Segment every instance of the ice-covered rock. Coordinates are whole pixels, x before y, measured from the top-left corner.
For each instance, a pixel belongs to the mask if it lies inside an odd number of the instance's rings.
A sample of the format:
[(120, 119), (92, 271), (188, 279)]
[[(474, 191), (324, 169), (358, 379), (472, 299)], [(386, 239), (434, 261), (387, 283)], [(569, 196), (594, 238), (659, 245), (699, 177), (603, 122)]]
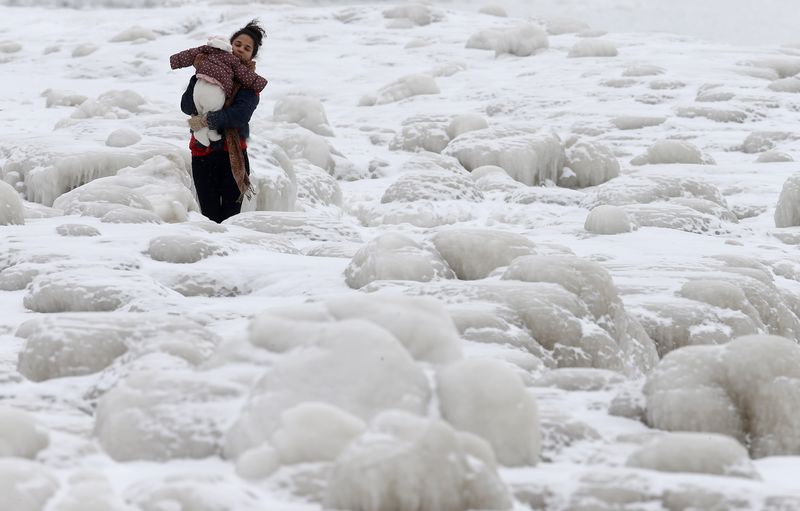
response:
[(263, 509), (263, 501), (244, 483), (217, 473), (190, 474), (183, 475), (156, 475), (140, 480), (126, 488), (123, 495), (125, 501), (134, 506), (136, 511), (258, 511)]
[(476, 218), (476, 209), (472, 203), (464, 201), (440, 201), (421, 200), (412, 202), (393, 202), (384, 204), (378, 202), (357, 204), (352, 206), (345, 205), (349, 213), (356, 217), (366, 227), (391, 226), (406, 224), (424, 228), (430, 228), (449, 225), (459, 222), (465, 222)]
[(602, 204), (617, 205), (645, 204), (679, 198), (686, 198), (703, 199), (723, 207), (727, 205), (725, 200), (718, 188), (712, 184), (702, 179), (694, 177), (679, 177), (668, 175), (657, 175), (649, 174), (645, 176), (633, 176), (627, 175), (616, 178), (592, 189), (586, 194), (582, 205), (590, 209)]
[(27, 413), (17, 409), (5, 407), (0, 407), (0, 459), (10, 457), (34, 459), (37, 453), (49, 445), (49, 435), (40, 429), (33, 417)]
[(574, 173), (569, 177), (563, 175), (559, 182), (559, 186), (583, 188), (589, 186), (596, 186), (618, 176), (620, 168), (619, 163), (611, 150), (606, 146), (596, 143), (579, 141), (566, 150), (566, 166)]
[(483, 116), (476, 114), (461, 114), (453, 117), (446, 129), (447, 134), (451, 140), (452, 139), (466, 132), (489, 128), (487, 121)]
[(449, 229), (438, 232), (432, 239), (435, 248), (455, 274), (458, 279), (465, 280), (473, 280), (485, 278), (497, 268), (509, 265), (517, 256), (535, 254), (534, 244), (527, 238), (514, 233), (488, 229)]
[(453, 272), (442, 258), (435, 250), (424, 247), (407, 236), (398, 233), (386, 232), (370, 241), (356, 253), (345, 271), (346, 284), (356, 290), (375, 280), (411, 280), (423, 282), (438, 278), (454, 278)]
[(124, 502), (107, 478), (100, 473), (87, 469), (73, 473), (69, 476), (68, 487), (57, 500), (57, 504), (52, 507), (53, 511), (136, 511), (136, 509)]
[(70, 312), (111, 311), (120, 309), (134, 302), (151, 302), (155, 299), (161, 299), (179, 296), (142, 273), (129, 271), (105, 269), (94, 267), (72, 269), (54, 274), (47, 274), (35, 277), (29, 287), (22, 301), (25, 307), (36, 312)]
[(689, 142), (676, 140), (660, 140), (648, 148), (647, 152), (631, 160), (631, 164), (635, 165), (658, 164), (706, 164), (715, 165), (714, 158), (704, 154), (693, 144)]
[(625, 68), (621, 76), (630, 77), (655, 76), (660, 75), (665, 73), (665, 69), (659, 66), (647, 64), (634, 64)]
[(283, 240), (286, 247), (284, 253), (296, 253), (296, 249), (291, 245), (291, 240), (336, 241), (361, 241), (360, 234), (354, 228), (338, 219), (323, 215), (293, 212), (266, 211), (244, 212), (225, 220), (222, 225), (230, 225), (242, 227), (270, 235), (274, 235), (277, 241)]
[(581, 33), (591, 29), (591, 27), (578, 19), (558, 17), (559, 18), (551, 18), (546, 20), (545, 24), (547, 29), (547, 33), (551, 35), (560, 35), (570, 33)]
[(193, 263), (208, 257), (216, 255), (222, 256), (227, 255), (227, 251), (218, 244), (211, 240), (202, 237), (189, 235), (164, 235), (151, 239), (147, 253), (153, 260), (174, 263)]
[(507, 54), (523, 57), (536, 54), (540, 50), (548, 48), (549, 44), (546, 32), (538, 26), (530, 24), (524, 24), (516, 27), (501, 29), (490, 29), (481, 31), (472, 35), (466, 43), (466, 48), (489, 50), (494, 50), (496, 55)]
[(585, 220), (584, 227), (586, 231), (595, 234), (599, 234), (608, 235), (624, 233), (633, 231), (634, 227), (624, 208), (618, 206), (608, 205), (599, 205), (592, 209)]
[(389, 144), (390, 150), (419, 151), (421, 150), (436, 153), (440, 153), (447, 145), (451, 138), (447, 131), (447, 117), (425, 116), (415, 116), (403, 121), (401, 130)]
[(95, 431), (102, 446), (111, 457), (118, 461), (144, 460), (163, 461), (176, 458), (202, 458), (218, 454), (226, 415), (231, 412), (230, 402), (241, 395), (240, 387), (225, 383), (215, 382), (202, 373), (170, 371), (142, 370), (127, 376), (100, 398), (96, 412)]
[(644, 390), (647, 400), (646, 420), (652, 426), (663, 430), (716, 433), (732, 436), (747, 447), (753, 457), (784, 455), (797, 455), (800, 451), (800, 417), (796, 412), (800, 404), (800, 346), (795, 342), (779, 336), (752, 335), (738, 338), (722, 346), (688, 346), (672, 352), (665, 357), (649, 376)]
[(793, 77), (789, 77), (776, 80), (769, 84), (768, 88), (773, 91), (779, 92), (794, 93), (800, 93), (800, 79)]
[(795, 162), (794, 158), (789, 154), (781, 151), (770, 150), (762, 153), (757, 157), (756, 162), (759, 163), (774, 163)]
[(479, 10), (480, 13), (498, 17), (507, 17), (508, 15), (506, 11), (503, 7), (498, 5), (491, 4), (481, 7)]
[(134, 25), (120, 32), (111, 38), (109, 42), (125, 42), (146, 41), (155, 40), (157, 37), (155, 33), (151, 30), (138, 25)]
[(0, 181), (0, 225), (24, 225), (25, 221), (22, 201), (17, 191), (9, 184), (4, 181)]
[(368, 321), (353, 319), (336, 322), (318, 331), (319, 337), (313, 346), (288, 352), (274, 362), (251, 389), (249, 398), (236, 422), (227, 433), (225, 447), (227, 455), (235, 457), (269, 439), (280, 426), (280, 417), (283, 412), (303, 402), (318, 401), (337, 407), (364, 420), (368, 420), (381, 411), (390, 408), (400, 409), (417, 414), (425, 414), (430, 397), (430, 388), (424, 373), (394, 336), (386, 330)]
[(364, 421), (331, 405), (317, 402), (307, 402), (284, 411), (280, 417), (280, 425), (269, 441), (275, 448), (282, 462), (287, 464), (322, 461), (334, 461), (353, 439), (361, 435), (366, 428)]
[(399, 19), (408, 20), (418, 26), (424, 26), (434, 22), (439, 21), (443, 18), (442, 14), (432, 10), (430, 6), (423, 4), (413, 4), (401, 5), (383, 11), (383, 16), (388, 19)]
[(440, 201), (457, 200), (475, 202), (483, 201), (483, 195), (466, 172), (456, 173), (452, 172), (422, 171), (404, 173), (387, 188), (381, 198), (381, 203), (427, 201)]
[(18, 511), (43, 511), (47, 503), (57, 492), (60, 486), (59, 482), (55, 475), (43, 465), (31, 461), (20, 459), (0, 459), (0, 509)]
[(60, 236), (71, 237), (92, 237), (101, 235), (100, 231), (96, 228), (90, 225), (84, 224), (71, 224), (63, 224), (56, 227), (56, 231)]
[[(579, 191), (557, 186), (548, 186), (530, 187), (521, 185), (507, 191), (511, 192), (505, 198), (506, 203), (525, 204), (553, 204), (563, 206), (579, 206), (585, 198), (585, 194)], [(568, 173), (569, 169), (565, 167), (562, 178)]]
[(297, 185), (294, 167), (290, 158), (304, 158), (313, 164), (330, 172), (334, 171), (335, 165), (330, 148), (324, 138), (299, 126), (297, 131), (270, 131), (270, 142), (266, 142), (266, 154), (260, 159), (259, 164), (252, 167), (250, 177), (252, 186), (256, 191), (255, 201), (244, 201), (241, 211), (294, 211), (297, 194)]
[(338, 181), (331, 175), (315, 165), (299, 160), (294, 163), (297, 187), (297, 193), (295, 206), (297, 210), (312, 209), (319, 207), (331, 206), (342, 207), (342, 192)]
[(457, 431), (442, 421), (417, 417), (398, 411), (391, 411), (380, 415), (371, 422), (368, 432), (351, 444), (337, 460), (333, 467), (325, 493), (325, 507), (358, 511), (409, 509), (434, 509), (442, 511), (458, 511), (466, 509), (506, 510), (512, 506), (508, 491), (498, 475), (491, 449), (485, 442), (471, 434)]
[(775, 148), (776, 143), (787, 139), (791, 137), (790, 132), (774, 131), (757, 131), (749, 134), (742, 143), (742, 151), (746, 153), (757, 153)]
[(314, 97), (299, 95), (287, 95), (279, 99), (275, 104), (273, 108), (273, 117), (275, 121), (284, 122), (295, 123), (320, 135), (327, 136), (333, 136), (333, 132), (330, 126), (323, 106), (320, 100)]
[(21, 51), (23, 47), (20, 43), (15, 41), (4, 40), (0, 42), (0, 53), (8, 54), (15, 53)]
[(467, 132), (453, 139), (442, 154), (455, 156), (464, 167), (469, 171), (485, 165), (493, 165), (501, 167), (514, 179), (530, 186), (539, 185), (548, 182), (557, 183), (564, 167), (565, 153), (559, 137), (553, 133), (543, 133), (529, 126), (501, 126)]
[(644, 204), (628, 204), (623, 209), (631, 221), (640, 227), (654, 227), (678, 230), (691, 233), (720, 235), (729, 232), (729, 228), (725, 226), (721, 219), (714, 215), (699, 211), (697, 209), (676, 203), (668, 203), (655, 202)]
[(18, 357), (18, 370), (29, 379), (37, 382), (55, 378), (91, 374), (105, 369), (120, 357), (137, 358), (149, 353), (165, 353), (181, 358), (191, 364), (198, 364), (210, 357), (219, 340), (215, 334), (193, 321), (179, 317), (154, 313), (91, 314), (90, 313), (45, 316), (29, 320), (18, 328), (15, 335), (27, 340)]
[(431, 75), (425, 74), (411, 74), (403, 77), (379, 89), (373, 103), (378, 105), (396, 102), (419, 95), (424, 95), (439, 94), (440, 90), (435, 80)]
[(86, 96), (72, 92), (48, 88), (40, 94), (47, 99), (45, 105), (48, 108), (60, 106), (78, 106), (89, 98)]
[(371, 322), (387, 330), (404, 346), (414, 359), (435, 363), (447, 363), (461, 358), (460, 341), (452, 320), (442, 304), (429, 297), (410, 297), (389, 293), (372, 293), (341, 296), (319, 303), (273, 308), (254, 318), (250, 326), (250, 343), (279, 353), (299, 347), (313, 344), (330, 334), (325, 333), (330, 322), (357, 319)]
[(640, 447), (629, 456), (625, 466), (641, 468), (663, 472), (696, 473), (755, 479), (760, 479), (757, 471), (750, 459), (747, 451), (739, 442), (728, 436), (718, 434), (688, 433), (671, 433), (659, 436)]
[(784, 183), (778, 201), (774, 215), (775, 225), (780, 228), (800, 225), (800, 173), (796, 173), (789, 177)]
[(129, 128), (120, 128), (110, 133), (107, 138), (105, 144), (110, 147), (127, 147), (138, 143), (142, 138), (139, 133)]
[(131, 90), (111, 90), (100, 95), (95, 99), (89, 99), (80, 104), (70, 116), (72, 119), (109, 118), (125, 119), (141, 111), (141, 106), (146, 104), (146, 100), (139, 94)]
[(666, 117), (646, 116), (620, 116), (612, 119), (611, 122), (617, 129), (624, 130), (628, 130), (641, 129), (646, 127), (657, 126), (664, 123), (666, 121)]
[(459, 430), (471, 432), (485, 439), (492, 447), (500, 463), (513, 466), (536, 464), (539, 458), (540, 442), (536, 401), (533, 395), (526, 390), (521, 380), (509, 366), (501, 362), (482, 359), (467, 359), (441, 368), (437, 374), (437, 389), (442, 417)]
[(616, 45), (610, 41), (598, 39), (581, 39), (575, 43), (569, 51), (568, 57), (573, 58), (598, 57), (615, 57), (619, 54)]
[(716, 122), (727, 122), (744, 123), (747, 119), (747, 113), (741, 110), (721, 109), (717, 108), (694, 106), (688, 107), (679, 107), (676, 111), (676, 116), (688, 118), (703, 117)]
[(85, 57), (93, 53), (98, 50), (98, 46), (91, 43), (84, 43), (79, 45), (74, 48), (71, 54), (73, 58)]
[(750, 60), (744, 64), (759, 68), (768, 69), (775, 72), (776, 76), (782, 78), (788, 78), (800, 73), (800, 58), (788, 56), (769, 56)]
[[(141, 209), (124, 206), (120, 206), (109, 210), (102, 214), (100, 221), (104, 223), (121, 224), (161, 224), (163, 219), (153, 212)], [(185, 213), (182, 211), (182, 217), (185, 218)]]

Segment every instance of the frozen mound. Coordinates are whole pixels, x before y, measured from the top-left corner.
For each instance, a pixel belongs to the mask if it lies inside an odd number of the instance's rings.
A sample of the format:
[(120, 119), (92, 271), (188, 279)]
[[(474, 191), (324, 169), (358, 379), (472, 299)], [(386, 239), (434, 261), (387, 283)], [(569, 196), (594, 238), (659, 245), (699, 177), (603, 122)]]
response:
[(442, 154), (456, 157), (469, 172), (481, 166), (492, 165), (501, 167), (514, 179), (527, 185), (532, 186), (548, 183), (557, 183), (564, 166), (565, 156), (564, 149), (558, 136), (553, 133), (540, 133), (536, 128), (525, 126), (508, 127), (504, 126), (467, 132), (453, 139)]
[(613, 42), (599, 39), (581, 39), (575, 43), (569, 51), (568, 56), (570, 58), (601, 57), (615, 57), (619, 54), (616, 46)]
[(275, 104), (273, 110), (273, 120), (280, 122), (284, 122), (295, 123), (319, 135), (328, 136), (333, 136), (333, 132), (330, 126), (323, 106), (321, 102), (318, 98), (300, 95), (287, 95), (279, 99)]
[(326, 508), (358, 511), (414, 509), (421, 510), (459, 511), (467, 509), (502, 510), (511, 509), (512, 505), (508, 491), (498, 474), (491, 448), (485, 442), (471, 434), (457, 431), (443, 421), (413, 416), (399, 411), (390, 411), (377, 416), (371, 423), (367, 432), (349, 446), (335, 462), (328, 481), (324, 502)]
[(726, 208), (726, 202), (719, 189), (710, 183), (698, 178), (648, 174), (647, 176), (622, 176), (598, 186), (587, 193), (582, 205), (590, 209), (602, 204), (621, 206), (635, 204), (646, 204), (654, 202), (668, 201), (674, 198), (688, 198), (703, 199)]
[(535, 254), (534, 244), (527, 237), (514, 233), (488, 229), (462, 229), (446, 229), (435, 234), (432, 239), (433, 245), (450, 268), (454, 271), (457, 278), (461, 280), (474, 280), (486, 278), (495, 270), (500, 267), (506, 266), (519, 256)]
[[(239, 226), (263, 233), (275, 235), (284, 240), (290, 246), (289, 240), (336, 241), (361, 241), (359, 233), (352, 227), (335, 218), (322, 215), (311, 215), (306, 213), (269, 211), (258, 211), (254, 212), (247, 212), (236, 215), (224, 221), (223, 225)], [(294, 250), (289, 251), (285, 253), (295, 253)]]
[(383, 16), (388, 19), (397, 19), (408, 20), (418, 26), (424, 26), (434, 22), (441, 21), (444, 16), (440, 13), (432, 10), (428, 5), (420, 4), (410, 4), (397, 6), (383, 11)]
[(521, 189), (529, 189), (525, 185), (513, 179), (505, 170), (500, 167), (492, 165), (487, 165), (476, 168), (470, 173), (470, 177), (474, 180), (477, 188), (485, 193), (500, 192), (498, 193), (508, 194)]
[(757, 131), (749, 134), (745, 139), (742, 145), (742, 151), (750, 154), (757, 153), (775, 148), (777, 143), (792, 137), (792, 134), (788, 132), (770, 131)]
[(688, 118), (702, 117), (715, 122), (721, 122), (725, 123), (729, 122), (740, 123), (744, 123), (748, 117), (746, 112), (738, 110), (722, 109), (707, 107), (700, 107), (693, 106), (689, 107), (681, 107), (676, 110), (676, 116)]
[(778, 201), (774, 215), (775, 225), (779, 228), (798, 226), (800, 225), (800, 173), (795, 173), (784, 182)]
[(25, 222), (22, 201), (17, 191), (9, 184), (4, 181), (0, 181), (0, 225), (24, 225)]
[(634, 231), (634, 226), (624, 208), (618, 206), (606, 205), (600, 205), (592, 209), (585, 220), (584, 227), (586, 231), (594, 234), (609, 235), (624, 233)]
[(98, 46), (91, 43), (84, 43), (79, 45), (74, 48), (71, 54), (73, 58), (85, 57), (93, 53), (98, 50)]
[(51, 471), (43, 465), (27, 460), (13, 459), (0, 459), (0, 509), (18, 511), (43, 511), (48, 502), (59, 490), (59, 481)]
[(472, 35), (466, 43), (466, 48), (488, 50), (494, 50), (496, 55), (509, 54), (522, 57), (534, 55), (540, 50), (547, 49), (549, 44), (546, 32), (536, 25), (525, 24), (516, 27), (501, 29), (490, 29), (481, 31)]
[(721, 220), (727, 222), (738, 223), (738, 218), (735, 213), (725, 206), (706, 199), (694, 197), (674, 197), (669, 199), (668, 203), (688, 207), (698, 212), (716, 217)]
[(100, 217), (100, 221), (104, 223), (129, 224), (147, 224), (145, 223), (159, 224), (163, 223), (161, 218), (153, 212), (135, 208), (131, 208), (126, 206), (120, 206), (106, 212)]
[[(70, 117), (74, 119), (102, 118), (109, 119), (127, 119), (133, 114), (137, 114), (141, 112), (141, 107), (147, 103), (143, 97), (134, 91), (128, 90), (115, 90), (106, 92), (100, 95), (95, 99), (88, 99), (79, 105), (73, 112)], [(81, 56), (85, 56), (94, 51), (91, 46), (84, 49), (86, 50), (80, 50)], [(84, 53), (87, 49), (90, 53)]]
[(771, 90), (777, 92), (796, 93), (800, 93), (800, 79), (794, 77), (785, 78), (776, 80), (770, 83), (768, 87)]
[(228, 421), (225, 417), (231, 413), (231, 401), (240, 396), (240, 387), (212, 381), (208, 376), (198, 372), (139, 370), (121, 380), (99, 399), (96, 413), (95, 432), (105, 451), (116, 461), (148, 460), (161, 461), (178, 458), (202, 458), (219, 454), (223, 429)]
[(389, 144), (390, 150), (419, 151), (429, 151), (435, 153), (441, 153), (452, 137), (447, 133), (448, 118), (443, 116), (414, 116), (403, 121), (401, 130)]
[(348, 242), (320, 242), (306, 247), (303, 251), (304, 255), (314, 257), (325, 257), (344, 258), (351, 259), (362, 246), (360, 243)]
[(558, 182), (559, 186), (574, 188), (581, 188), (598, 185), (618, 176), (620, 168), (619, 163), (611, 150), (606, 146), (596, 143), (579, 141), (566, 150), (566, 166), (573, 172), (568, 177), (566, 171)]
[(151, 239), (149, 243), (147, 253), (153, 260), (172, 263), (194, 263), (211, 256), (222, 256), (227, 255), (227, 251), (221, 246), (214, 241), (197, 236), (185, 235), (165, 235)]
[(226, 436), (225, 451), (228, 456), (234, 458), (268, 440), (280, 427), (280, 417), (283, 412), (301, 403), (312, 401), (325, 403), (339, 408), (364, 420), (368, 420), (381, 411), (390, 408), (403, 410), (416, 414), (425, 414), (430, 400), (430, 389), (425, 374), (395, 337), (386, 330), (368, 321), (354, 319), (335, 322), (316, 329), (318, 337), (314, 345), (288, 352), (274, 362), (251, 388), (249, 397), (240, 414)]
[(426, 248), (403, 234), (387, 232), (371, 240), (358, 251), (344, 272), (347, 285), (354, 289), (358, 289), (376, 280), (409, 280), (425, 282), (433, 279), (454, 277), (453, 272), (439, 254), (433, 248)]
[(61, 494), (54, 509), (59, 511), (134, 511), (131, 507), (122, 500), (106, 476), (90, 469), (85, 469), (74, 472), (69, 475), (68, 486)]
[(95, 267), (85, 267), (72, 269), (53, 274), (45, 274), (35, 277), (29, 286), (23, 300), (25, 308), (37, 312), (74, 312), (111, 311), (118, 310), (135, 303), (145, 304), (180, 296), (141, 273), (121, 270), (114, 270)]
[(665, 472), (696, 473), (755, 479), (760, 478), (744, 447), (731, 437), (717, 434), (702, 433), (670, 433), (657, 437), (631, 453), (626, 462), (626, 466)]
[(579, 33), (587, 31), (591, 28), (588, 24), (576, 19), (559, 17), (555, 18), (546, 19), (545, 24), (548, 35), (560, 35), (570, 33)]
[(715, 165), (714, 159), (709, 156), (704, 154), (694, 145), (689, 142), (676, 140), (660, 140), (648, 148), (647, 152), (632, 159), (631, 164), (635, 165), (658, 164), (700, 164)]
[[(579, 206), (585, 198), (585, 194), (582, 192), (561, 187), (552, 186), (529, 187), (521, 185), (517, 182), (518, 186), (507, 191), (511, 192), (504, 198), (507, 203), (524, 204), (551, 204), (563, 206)], [(570, 173), (568, 168), (564, 168), (564, 172), (562, 175), (562, 181), (564, 176)]]
[(114, 209), (122, 209), (119, 213), (120, 217), (109, 217), (106, 221), (119, 223), (124, 219), (137, 224), (136, 213), (125, 209), (142, 210), (144, 215), (141, 220), (154, 222), (154, 218), (169, 222), (181, 222), (187, 220), (188, 212), (199, 210), (192, 191), (191, 178), (184, 161), (157, 155), (134, 167), (129, 167), (119, 170), (116, 175), (95, 179), (59, 196), (53, 202), (54, 207), (62, 210), (67, 214), (79, 214), (102, 218)]
[(464, 133), (488, 128), (489, 126), (487, 121), (483, 116), (476, 114), (461, 114), (453, 117), (447, 127), (446, 132), (450, 139), (452, 139)]
[(100, 231), (91, 225), (83, 224), (63, 224), (56, 227), (56, 231), (58, 235), (68, 237), (92, 237), (101, 235)]
[(109, 41), (112, 42), (138, 42), (154, 40), (157, 38), (156, 33), (151, 30), (138, 25), (134, 25), (113, 36)]
[(41, 93), (41, 96), (46, 98), (46, 108), (50, 108), (60, 106), (77, 106), (87, 100), (87, 96), (81, 95), (68, 91), (56, 90), (49, 88)]
[(483, 438), (491, 445), (500, 463), (511, 466), (534, 465), (539, 460), (540, 440), (537, 406), (534, 396), (526, 390), (521, 380), (508, 364), (486, 359), (468, 359), (445, 366), (437, 372), (437, 391), (442, 417), (457, 429), (470, 432)]
[(138, 132), (128, 128), (120, 128), (110, 133), (107, 138), (105, 144), (110, 147), (127, 147), (138, 143), (142, 138)]
[(670, 431), (716, 433), (731, 436), (747, 447), (753, 458), (800, 454), (800, 416), (796, 413), (800, 403), (800, 346), (795, 342), (781, 337), (762, 335), (752, 335), (738, 338), (722, 346), (688, 346), (672, 352), (663, 359), (648, 377), (644, 390), (647, 400), (646, 419), (649, 426)]
[(621, 76), (630, 77), (655, 76), (666, 73), (665, 69), (659, 66), (646, 64), (634, 64), (625, 68)]
[(403, 77), (385, 86), (378, 90), (375, 96), (363, 97), (359, 103), (360, 106), (365, 106), (380, 105), (399, 101), (419, 95), (424, 95), (439, 94), (440, 90), (433, 76), (426, 74), (411, 74)]
[(461, 200), (473, 202), (481, 202), (484, 198), (482, 192), (478, 190), (473, 181), (466, 172), (455, 173), (451, 172), (440, 172), (435, 171), (409, 172), (403, 174), (388, 187), (381, 198), (381, 203), (427, 201), (438, 201)]
[(463, 201), (435, 201), (421, 200), (413, 202), (395, 202), (383, 204), (379, 202), (350, 205), (345, 204), (345, 208), (365, 226), (369, 227), (388, 226), (407, 224), (424, 228), (430, 228), (468, 221), (476, 218), (477, 214), (475, 203)]
[(277, 352), (283, 352), (296, 348), (314, 344), (318, 339), (325, 338), (326, 334), (320, 332), (328, 328), (332, 322), (356, 319), (371, 322), (392, 334), (406, 349), (414, 359), (434, 363), (445, 363), (460, 359), (462, 355), (459, 336), (451, 318), (441, 303), (429, 297), (409, 297), (392, 293), (373, 293), (368, 295), (362, 294), (346, 295), (318, 303), (272, 308), (253, 318), (249, 330), (250, 342), (259, 347)]
[(795, 162), (794, 158), (789, 154), (784, 152), (771, 150), (762, 153), (757, 157), (756, 162), (759, 163), (772, 163)]
[(12, 408), (0, 407), (0, 460), (7, 457), (34, 459), (39, 452), (49, 445), (49, 435), (40, 429), (31, 415), (23, 411)]
[(298, 160), (294, 164), (297, 187), (295, 209), (300, 210), (306, 210), (329, 206), (342, 207), (342, 194), (340, 185), (334, 177), (315, 165)]
[(730, 231), (718, 217), (705, 213), (684, 205), (671, 203), (649, 203), (647, 204), (630, 204), (623, 207), (624, 211), (631, 221), (640, 227), (653, 227), (678, 230), (692, 233), (722, 235)]
[(700, 88), (695, 99), (698, 102), (721, 102), (728, 101), (735, 98), (737, 95), (729, 90), (722, 89), (715, 85), (709, 85)]
[(0, 42), (0, 53), (10, 54), (12, 53), (16, 53), (22, 50), (22, 45), (13, 41), (5, 40)]
[(766, 57), (757, 59), (753, 59), (743, 64), (773, 71), (776, 77), (783, 78), (791, 77), (800, 73), (800, 58), (787, 56), (782, 57)]
[(506, 11), (502, 6), (492, 4), (484, 6), (479, 9), (479, 13), (499, 17), (507, 17), (508, 15)]
[[(530, 283), (552, 283), (567, 291), (566, 295), (559, 297), (557, 291), (551, 299), (562, 310), (549, 317), (555, 311), (548, 311), (532, 329), (534, 339), (545, 347), (556, 351), (556, 358), (560, 358), (559, 367), (592, 367), (619, 370), (625, 372), (645, 371), (654, 364), (657, 359), (654, 345), (639, 324), (626, 312), (610, 275), (599, 264), (573, 256), (554, 256), (532, 255), (517, 258), (501, 277), (505, 280), (518, 280)], [(557, 333), (551, 330), (559, 320), (562, 324)], [(532, 310), (528, 314), (536, 315)]]
[(156, 313), (92, 314), (52, 315), (25, 321), (14, 334), (26, 341), (19, 355), (17, 370), (30, 380), (38, 382), (55, 378), (93, 374), (110, 366), (118, 359), (125, 361), (141, 357), (149, 353), (167, 353), (196, 365), (209, 358), (218, 342), (217, 335), (189, 319)]
[[(223, 475), (207, 474), (200, 473), (196, 475), (174, 475), (155, 477), (138, 482), (126, 488), (123, 498), (139, 511), (262, 511), (264, 505), (249, 487)], [(134, 511), (127, 509), (123, 511)]]

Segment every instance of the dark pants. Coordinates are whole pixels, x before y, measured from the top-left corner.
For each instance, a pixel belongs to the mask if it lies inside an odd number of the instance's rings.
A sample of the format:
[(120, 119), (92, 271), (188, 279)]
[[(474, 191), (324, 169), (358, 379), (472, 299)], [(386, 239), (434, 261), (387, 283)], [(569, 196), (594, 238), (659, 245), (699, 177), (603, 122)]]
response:
[[(192, 156), (192, 174), (202, 214), (218, 224), (241, 211), (241, 202), (237, 202), (240, 196), (240, 192), (233, 176), (228, 153), (222, 150), (213, 152), (206, 156)], [(250, 169), (249, 160), (245, 149), (243, 155), (246, 170), (249, 176)]]

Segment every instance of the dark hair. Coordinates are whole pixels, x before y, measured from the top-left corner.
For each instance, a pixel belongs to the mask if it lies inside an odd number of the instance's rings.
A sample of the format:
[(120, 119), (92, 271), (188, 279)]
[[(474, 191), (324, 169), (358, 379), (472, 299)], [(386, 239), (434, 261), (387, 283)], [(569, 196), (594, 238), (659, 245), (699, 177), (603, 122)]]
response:
[(262, 39), (266, 37), (266, 32), (259, 24), (259, 19), (254, 19), (238, 30), (231, 36), (230, 40), (231, 44), (238, 37), (243, 34), (248, 36), (252, 39), (254, 43), (252, 56), (253, 58), (258, 54), (258, 50), (262, 43)]

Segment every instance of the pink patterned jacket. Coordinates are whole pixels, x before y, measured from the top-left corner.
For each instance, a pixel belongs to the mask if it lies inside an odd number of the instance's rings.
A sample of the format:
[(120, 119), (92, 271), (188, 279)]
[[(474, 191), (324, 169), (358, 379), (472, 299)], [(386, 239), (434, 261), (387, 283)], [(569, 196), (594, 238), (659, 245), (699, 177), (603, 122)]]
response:
[(209, 76), (220, 84), (225, 91), (226, 99), (232, 95), (234, 79), (241, 83), (243, 87), (252, 89), (260, 93), (268, 83), (266, 79), (257, 74), (232, 53), (206, 45), (200, 47), (188, 49), (175, 54), (170, 57), (170, 65), (172, 69), (185, 68), (193, 65), (196, 57), (200, 54), (207, 55), (200, 63), (197, 69), (197, 74)]

